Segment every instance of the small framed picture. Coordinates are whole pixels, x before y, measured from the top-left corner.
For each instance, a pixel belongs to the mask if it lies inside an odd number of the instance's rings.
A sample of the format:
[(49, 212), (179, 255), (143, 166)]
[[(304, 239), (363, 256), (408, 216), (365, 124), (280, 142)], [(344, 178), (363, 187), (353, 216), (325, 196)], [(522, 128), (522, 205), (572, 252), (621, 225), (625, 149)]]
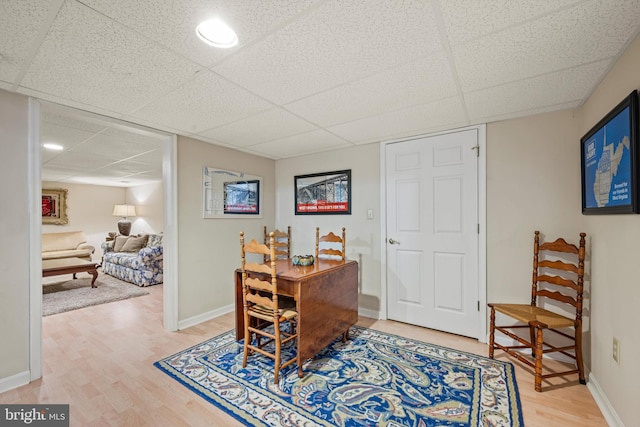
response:
[(260, 185), (260, 180), (248, 180), (246, 181), (234, 181), (224, 182), (224, 214), (259, 214), (260, 210), (259, 199)]
[(42, 224), (46, 224), (63, 225), (68, 223), (67, 208), (67, 189), (42, 189)]
[(301, 215), (324, 214), (351, 214), (351, 170), (336, 171), (294, 176), (295, 198), (295, 215)]
[(639, 213), (638, 160), (639, 153), (638, 146), (638, 91), (634, 91), (612, 110), (595, 126), (581, 138), (581, 162), (582, 214), (614, 214)]

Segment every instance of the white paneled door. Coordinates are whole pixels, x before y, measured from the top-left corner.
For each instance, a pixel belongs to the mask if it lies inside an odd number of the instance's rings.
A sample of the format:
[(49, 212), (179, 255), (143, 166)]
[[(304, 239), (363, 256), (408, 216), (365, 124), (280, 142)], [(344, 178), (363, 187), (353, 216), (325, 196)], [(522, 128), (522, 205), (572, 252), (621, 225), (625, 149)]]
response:
[(386, 144), (386, 211), (387, 301), (388, 318), (399, 321), (471, 337), (477, 338), (480, 330), (478, 310), (479, 301), (478, 290), (478, 129), (470, 129), (446, 134)]

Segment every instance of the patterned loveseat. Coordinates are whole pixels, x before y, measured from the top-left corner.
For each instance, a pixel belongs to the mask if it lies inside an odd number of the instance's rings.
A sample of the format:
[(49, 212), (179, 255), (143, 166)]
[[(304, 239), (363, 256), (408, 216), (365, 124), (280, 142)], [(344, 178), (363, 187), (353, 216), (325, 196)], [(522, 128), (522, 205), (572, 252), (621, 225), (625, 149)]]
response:
[(105, 242), (101, 245), (103, 252), (102, 272), (120, 279), (141, 286), (148, 286), (163, 283), (163, 257), (162, 234), (150, 234), (138, 236), (117, 236), (114, 240)]

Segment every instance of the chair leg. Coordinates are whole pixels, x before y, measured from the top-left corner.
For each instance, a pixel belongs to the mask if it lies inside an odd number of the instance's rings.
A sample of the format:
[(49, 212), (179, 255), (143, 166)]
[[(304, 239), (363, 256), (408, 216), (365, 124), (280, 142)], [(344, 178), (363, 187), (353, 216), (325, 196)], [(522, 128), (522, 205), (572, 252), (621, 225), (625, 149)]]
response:
[(243, 367), (244, 369), (247, 365), (248, 351), (249, 350), (248, 346), (251, 339), (251, 335), (248, 329), (248, 326), (246, 320), (245, 322), (244, 335), (243, 356)]
[(493, 359), (494, 357), (494, 344), (495, 322), (495, 308), (491, 306), (490, 321), (490, 325), (489, 346), (489, 358)]
[(342, 343), (346, 343), (346, 342), (349, 338), (349, 329), (347, 329), (342, 335)]
[(535, 343), (535, 392), (541, 392), (542, 386), (542, 369), (543, 347), (543, 332), (542, 328), (536, 328), (537, 331)]
[(531, 349), (531, 357), (535, 359), (536, 357), (536, 344), (535, 346), (536, 340), (536, 328), (532, 326), (529, 326), (530, 333), (530, 337)]
[(281, 360), (281, 345), (280, 326), (279, 322), (275, 321), (274, 324), (274, 334), (276, 338), (275, 341), (275, 349), (274, 372), (274, 384), (278, 384), (279, 375)]
[(586, 379), (585, 379), (583, 362), (582, 351), (582, 334), (581, 327), (577, 327), (575, 331), (575, 341), (576, 347), (575, 351), (577, 368), (579, 371), (579, 380), (580, 384), (586, 384)]

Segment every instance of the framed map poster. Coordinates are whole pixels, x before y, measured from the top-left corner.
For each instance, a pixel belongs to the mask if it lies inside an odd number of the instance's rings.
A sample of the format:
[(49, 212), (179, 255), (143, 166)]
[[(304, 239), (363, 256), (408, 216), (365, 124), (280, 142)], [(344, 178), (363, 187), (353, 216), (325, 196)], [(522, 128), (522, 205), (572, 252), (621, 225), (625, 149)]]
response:
[(638, 175), (638, 91), (633, 91), (586, 134), (581, 138), (582, 204), (582, 214), (607, 214), (638, 213), (639, 196)]

